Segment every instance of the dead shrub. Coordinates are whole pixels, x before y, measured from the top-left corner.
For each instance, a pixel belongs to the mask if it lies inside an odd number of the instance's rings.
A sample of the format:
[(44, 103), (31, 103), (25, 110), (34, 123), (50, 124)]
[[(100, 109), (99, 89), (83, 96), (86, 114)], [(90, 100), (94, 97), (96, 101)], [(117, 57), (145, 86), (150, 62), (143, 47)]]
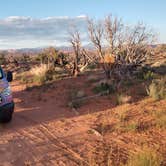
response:
[(131, 102), (131, 96), (126, 95), (122, 94), (117, 94), (116, 99), (116, 104), (118, 105), (125, 104)]
[(79, 90), (75, 89), (71, 89), (69, 92), (68, 96), (69, 100), (68, 98), (69, 101), (68, 106), (71, 108), (77, 109), (80, 108), (85, 101), (82, 101), (81, 99), (86, 96), (84, 91)]
[(157, 100), (166, 99), (166, 76), (165, 78), (157, 79), (153, 80), (151, 84), (150, 84), (148, 88), (146, 88), (147, 92), (147, 94), (155, 100)]
[(100, 133), (102, 135), (106, 134), (107, 133), (113, 132), (115, 129), (115, 124), (111, 123), (113, 124), (109, 123), (105, 123), (104, 121), (100, 123), (95, 126), (94, 129)]

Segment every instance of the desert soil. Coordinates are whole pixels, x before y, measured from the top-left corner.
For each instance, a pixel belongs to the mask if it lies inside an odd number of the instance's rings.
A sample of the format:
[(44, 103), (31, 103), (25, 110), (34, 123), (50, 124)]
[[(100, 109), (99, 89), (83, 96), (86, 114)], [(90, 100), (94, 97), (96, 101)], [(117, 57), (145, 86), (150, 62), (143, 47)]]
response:
[[(98, 148), (98, 145), (102, 143), (102, 136), (97, 132), (92, 129), (98, 119), (104, 114), (111, 116), (111, 109), (116, 109), (110, 100), (105, 96), (88, 101), (79, 110), (75, 110), (68, 107), (68, 97), (69, 91), (73, 88), (77, 88), (85, 90), (88, 95), (92, 93), (88, 84), (84, 83), (86, 79), (83, 75), (82, 77), (59, 81), (50, 86), (50, 88), (35, 88), (29, 91), (25, 90), (25, 87), (18, 82), (14, 81), (12, 85), (14, 100), (16, 104), (13, 119), (9, 124), (0, 124), (0, 166), (21, 166), (25, 165), (44, 166), (51, 166), (55, 165), (62, 166), (88, 165), (89, 158), (91, 151), (94, 147)], [(111, 138), (111, 144), (115, 145), (119, 144), (123, 152), (121, 158), (126, 159), (127, 153), (127, 149), (132, 149), (131, 147), (136, 145), (140, 137), (146, 137), (146, 134), (139, 134), (134, 138), (132, 134), (125, 134), (111, 133), (113, 134), (104, 136)], [(130, 115), (134, 117), (138, 115), (141, 119), (139, 112), (143, 107), (147, 107), (146, 103), (141, 101), (140, 107), (138, 102), (134, 104), (121, 106), (117, 109), (131, 109), (136, 110)], [(164, 139), (166, 133), (158, 131), (157, 136), (155, 132), (151, 131), (151, 135), (148, 139), (155, 144), (154, 136), (155, 138), (160, 140), (161, 145), (166, 147), (166, 142)], [(166, 101), (158, 102), (156, 105), (149, 101), (150, 105), (146, 110), (147, 111), (153, 108), (161, 106), (161, 104), (165, 110)], [(132, 145), (129, 144), (131, 140)]]

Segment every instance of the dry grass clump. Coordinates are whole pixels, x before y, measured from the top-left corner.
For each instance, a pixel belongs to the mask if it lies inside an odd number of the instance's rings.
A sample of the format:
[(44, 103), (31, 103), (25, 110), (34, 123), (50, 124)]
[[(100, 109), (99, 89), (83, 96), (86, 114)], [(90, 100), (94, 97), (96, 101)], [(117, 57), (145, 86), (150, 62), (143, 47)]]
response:
[(166, 99), (166, 76), (165, 78), (157, 79), (153, 80), (152, 82), (147, 89), (147, 94), (151, 97), (156, 100), (165, 99)]
[(48, 67), (46, 64), (41, 64), (40, 66), (36, 66), (31, 69), (30, 72), (32, 75), (38, 75), (36, 76), (41, 75), (45, 75), (49, 68)]
[(127, 162), (128, 157), (128, 153), (126, 149), (122, 146), (118, 145), (116, 142), (112, 141), (108, 142), (106, 141), (102, 141), (98, 143), (99, 144), (95, 146), (93, 150), (89, 156), (89, 165), (92, 166), (121, 166), (125, 163)]
[(152, 116), (155, 118), (156, 122), (156, 126), (160, 128), (165, 128), (166, 130), (166, 110), (160, 109), (162, 110), (156, 110), (152, 112)]
[(137, 128), (137, 123), (133, 122), (131, 123), (130, 123), (124, 126), (123, 126), (122, 130), (124, 127), (125, 132), (131, 132), (129, 131), (134, 132), (136, 132)]
[(33, 77), (34, 82), (40, 83), (41, 84), (45, 82), (46, 80), (46, 75), (49, 69), (47, 65), (43, 64), (39, 65), (41, 66), (37, 66), (33, 68), (30, 70), (30, 74), (34, 76)]
[(41, 66), (37, 66), (31, 69), (30, 71), (30, 75), (31, 75), (33, 80), (32, 82), (41, 84), (41, 85), (49, 81), (56, 80), (57, 74), (56, 76), (56, 72), (54, 68), (49, 68), (48, 65), (44, 64), (39, 65)]
[(122, 94), (117, 94), (116, 99), (116, 104), (118, 105), (125, 104), (131, 102), (131, 96), (126, 95)]
[(162, 164), (163, 160), (163, 158), (159, 155), (154, 150), (146, 148), (128, 157), (128, 154), (125, 149), (122, 148), (114, 145), (103, 144), (102, 146), (96, 148), (95, 151), (96, 155), (92, 157), (91, 155), (89, 162), (89, 164), (95, 166), (100, 165), (104, 166), (104, 165), (108, 166), (112, 165), (129, 166), (159, 166)]
[(94, 129), (102, 135), (107, 134), (105, 133), (109, 133), (115, 131), (116, 127), (115, 129), (115, 124), (113, 123), (109, 123), (103, 120), (103, 121), (96, 125)]
[(127, 166), (160, 166), (162, 162), (162, 157), (157, 154), (156, 152), (151, 149), (144, 148), (143, 150), (131, 156), (128, 161), (126, 165)]

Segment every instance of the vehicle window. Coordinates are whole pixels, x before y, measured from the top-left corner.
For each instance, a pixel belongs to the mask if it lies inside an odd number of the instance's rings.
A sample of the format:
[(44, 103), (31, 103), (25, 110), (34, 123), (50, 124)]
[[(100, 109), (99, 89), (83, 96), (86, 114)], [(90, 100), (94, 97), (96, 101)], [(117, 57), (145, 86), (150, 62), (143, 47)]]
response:
[(1, 67), (0, 69), (0, 79), (4, 78), (3, 77), (3, 73)]

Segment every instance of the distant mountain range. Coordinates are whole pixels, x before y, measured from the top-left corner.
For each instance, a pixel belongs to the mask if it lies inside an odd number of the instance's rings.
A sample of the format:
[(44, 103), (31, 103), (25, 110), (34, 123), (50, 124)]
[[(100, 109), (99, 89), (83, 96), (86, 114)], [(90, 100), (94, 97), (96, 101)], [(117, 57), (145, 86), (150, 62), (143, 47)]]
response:
[[(14, 54), (17, 53), (24, 54), (22, 53), (29, 54), (35, 54), (39, 53), (44, 49), (49, 47), (38, 47), (36, 48), (29, 48), (13, 49), (8, 49), (0, 50), (0, 54), (2, 52)], [(73, 51), (73, 48), (70, 46), (58, 46), (60, 47), (55, 47), (56, 49), (60, 51), (69, 52)], [(84, 45), (84, 49), (85, 48), (89, 50), (95, 49), (94, 48), (92, 44), (86, 44), (88, 45)], [(166, 44), (157, 44), (155, 45), (151, 45), (152, 48), (155, 48), (162, 45), (166, 45)]]
[[(39, 47), (35, 48), (28, 48), (14, 49), (8, 49), (0, 50), (0, 53), (3, 52), (14, 54), (17, 53), (34, 54), (40, 53), (43, 49), (48, 48), (49, 47)], [(55, 47), (56, 49), (60, 51), (69, 52), (73, 51), (73, 48), (70, 46), (58, 46), (60, 47)], [(83, 47), (90, 50), (94, 48), (93, 47), (92, 44), (83, 45), (85, 46)]]

